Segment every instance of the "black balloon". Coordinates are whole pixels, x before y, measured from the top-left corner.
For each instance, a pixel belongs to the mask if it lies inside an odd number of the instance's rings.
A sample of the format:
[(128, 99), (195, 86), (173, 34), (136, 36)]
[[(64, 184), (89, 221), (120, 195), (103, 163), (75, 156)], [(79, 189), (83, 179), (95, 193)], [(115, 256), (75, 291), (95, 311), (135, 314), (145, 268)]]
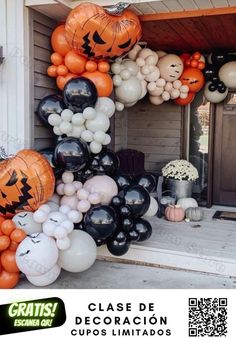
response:
[(117, 169), (119, 168), (119, 164), (120, 164), (118, 156), (117, 157), (116, 153), (109, 149), (103, 149), (98, 155), (94, 156), (94, 159), (92, 163), (92, 169), (96, 171), (98, 173), (104, 173), (108, 175), (112, 175), (116, 173)]
[(129, 207), (125, 205), (123, 206), (121, 206), (121, 208), (119, 210), (120, 215), (124, 217), (128, 217), (131, 216), (132, 212), (130, 208), (131, 207)]
[(118, 174), (114, 177), (113, 177), (118, 186), (119, 190), (123, 189), (126, 186), (130, 186), (132, 184), (132, 180), (130, 176), (123, 174)]
[(218, 89), (219, 93), (223, 93), (221, 94), (225, 93), (225, 92), (227, 89), (223, 81), (219, 81), (217, 85), (217, 91)]
[(141, 218), (134, 220), (134, 229), (139, 235), (140, 236), (138, 240), (139, 242), (147, 240), (151, 236), (152, 232), (152, 227), (149, 222)]
[(209, 91), (213, 92), (216, 91), (217, 87), (217, 83), (211, 82), (208, 87)]
[(208, 64), (204, 70), (203, 70), (206, 81), (213, 81), (214, 79), (217, 80), (218, 78), (218, 70), (214, 65), (210, 64), (209, 65)]
[(147, 211), (149, 207), (150, 203), (150, 196), (147, 190), (141, 186), (137, 185), (133, 185), (135, 186), (129, 186), (120, 191), (119, 194), (120, 197), (125, 199), (125, 204), (130, 207), (132, 214), (133, 217), (139, 217), (145, 214)]
[(112, 199), (111, 204), (113, 207), (117, 209), (118, 207), (118, 209), (125, 203), (124, 199), (118, 196), (114, 196)]
[(139, 185), (144, 187), (144, 188), (148, 190), (149, 193), (153, 192), (155, 189), (156, 185), (156, 181), (155, 177), (151, 174), (147, 173), (145, 173), (139, 176), (135, 179), (135, 183)]
[(108, 249), (111, 254), (117, 256), (121, 256), (127, 253), (129, 249), (129, 243), (127, 241), (119, 242), (115, 239), (112, 239), (108, 241), (107, 246)]
[(46, 148), (39, 151), (39, 153), (43, 155), (48, 161), (53, 170), (55, 175), (57, 178), (60, 177), (64, 170), (58, 167), (57, 167), (54, 161), (54, 148)]
[(138, 241), (140, 237), (139, 233), (134, 229), (132, 229), (128, 232), (127, 237), (127, 239), (130, 241)]
[(67, 107), (75, 112), (81, 112), (87, 107), (94, 107), (96, 103), (98, 96), (96, 87), (92, 81), (84, 77), (80, 77), (72, 79), (65, 85), (63, 92), (63, 95), (64, 101)]
[(121, 222), (121, 226), (123, 230), (123, 231), (127, 232), (131, 230), (134, 224), (132, 219), (130, 218), (124, 218), (124, 220), (123, 218)]
[(114, 239), (118, 242), (123, 242), (127, 240), (127, 238), (126, 234), (122, 231), (119, 231), (111, 238)]
[(223, 52), (213, 52), (211, 56), (212, 64), (218, 66), (222, 66), (226, 61), (227, 63), (227, 54)]
[(61, 115), (62, 111), (66, 108), (66, 105), (65, 105), (62, 97), (58, 95), (50, 95), (45, 97), (39, 102), (37, 110), (37, 114), (44, 124), (49, 125), (48, 120), (49, 115), (54, 114), (56, 114)]
[(86, 167), (87, 164), (90, 160), (90, 154), (89, 149), (87, 143), (79, 139), (72, 137), (68, 137), (63, 139), (57, 145), (54, 152), (54, 161), (57, 166), (62, 169), (73, 172), (81, 170)]
[(113, 208), (109, 206), (99, 206), (95, 207), (92, 207), (86, 214), (84, 220), (84, 227), (85, 231), (91, 235), (95, 240), (105, 240), (113, 234), (117, 227), (117, 216)]
[(75, 175), (75, 179), (78, 181), (82, 182), (83, 183), (95, 175), (95, 172), (93, 170), (85, 168), (84, 170), (76, 172), (74, 175)]

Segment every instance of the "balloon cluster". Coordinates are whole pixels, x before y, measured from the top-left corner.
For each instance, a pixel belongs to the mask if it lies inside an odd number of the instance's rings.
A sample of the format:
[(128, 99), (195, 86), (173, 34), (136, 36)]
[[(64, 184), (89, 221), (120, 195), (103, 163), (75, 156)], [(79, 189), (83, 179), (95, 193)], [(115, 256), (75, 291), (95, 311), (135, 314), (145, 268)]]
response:
[(143, 48), (139, 45), (135, 45), (133, 49), (128, 54), (128, 58), (118, 59), (112, 64), (111, 69), (113, 75), (113, 83), (115, 88), (116, 102), (116, 108), (119, 112), (125, 108), (133, 105), (148, 93), (150, 102), (156, 105), (162, 104), (164, 101), (174, 100), (176, 104), (181, 105), (188, 104), (194, 97), (196, 92), (200, 90), (204, 83), (204, 77), (201, 70), (205, 67), (204, 59), (202, 55), (197, 52), (192, 55), (188, 54), (183, 54), (179, 56), (174, 54), (167, 54), (161, 51), (155, 52), (148, 48)]
[(208, 59), (208, 63), (204, 71), (205, 78), (206, 80), (206, 84), (204, 90), (204, 95), (209, 102), (214, 103), (219, 103), (223, 101), (226, 97), (228, 93), (229, 89), (236, 89), (236, 73), (235, 69), (236, 65), (236, 54), (218, 52), (214, 52), (209, 55)]

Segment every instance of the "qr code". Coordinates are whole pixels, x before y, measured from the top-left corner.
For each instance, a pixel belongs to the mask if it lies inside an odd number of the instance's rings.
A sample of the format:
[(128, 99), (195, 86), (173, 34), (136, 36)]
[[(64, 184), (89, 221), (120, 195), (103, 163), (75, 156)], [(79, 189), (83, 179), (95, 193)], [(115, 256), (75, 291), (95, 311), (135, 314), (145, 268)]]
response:
[(226, 337), (227, 331), (227, 298), (189, 298), (189, 337)]

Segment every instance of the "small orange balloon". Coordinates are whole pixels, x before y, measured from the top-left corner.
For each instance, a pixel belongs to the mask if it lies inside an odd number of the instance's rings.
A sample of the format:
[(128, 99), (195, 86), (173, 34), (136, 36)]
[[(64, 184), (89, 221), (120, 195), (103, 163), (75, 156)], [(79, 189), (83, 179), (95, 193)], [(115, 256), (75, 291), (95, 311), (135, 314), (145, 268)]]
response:
[(66, 85), (67, 82), (73, 78), (79, 77), (75, 74), (69, 73), (65, 76), (58, 76), (56, 81), (57, 85), (60, 90), (63, 90), (65, 85)]
[(71, 49), (71, 48), (68, 43), (65, 36), (65, 26), (64, 24), (62, 25), (58, 25), (60, 26), (56, 27), (52, 34), (51, 39), (51, 43), (53, 50), (63, 56), (65, 56)]
[(17, 243), (20, 243), (26, 236), (25, 232), (21, 229), (17, 228), (19, 229), (15, 229), (12, 233), (11, 232), (10, 239), (13, 241)]
[(205, 63), (203, 61), (199, 61), (198, 64), (198, 69), (203, 70), (205, 67)]
[(112, 93), (113, 87), (113, 82), (109, 74), (100, 72), (98, 71), (94, 71), (96, 72), (86, 72), (82, 74), (85, 77), (91, 80), (95, 85), (97, 89), (98, 95), (98, 96), (103, 97), (108, 97)]
[(9, 246), (10, 244), (10, 238), (8, 236), (4, 235), (3, 235), (1, 236), (0, 237), (0, 251), (6, 250)]
[(195, 96), (195, 93), (191, 92), (189, 92), (187, 98), (183, 99), (179, 97), (180, 98), (175, 99), (174, 102), (178, 105), (183, 106), (191, 103), (193, 100)]
[(82, 73), (85, 71), (86, 59), (84, 56), (79, 55), (73, 51), (71, 51), (67, 53), (65, 57), (65, 64), (71, 73), (77, 74), (77, 75)]
[(110, 66), (108, 62), (102, 61), (98, 63), (98, 70), (101, 72), (105, 73), (109, 72), (110, 68)]
[(5, 218), (1, 216), (0, 217), (0, 223), (1, 225), (4, 220), (5, 222)]
[(51, 54), (51, 61), (55, 66), (59, 66), (59, 65), (63, 64), (63, 57), (58, 53), (55, 52)]
[(88, 62), (87, 60), (85, 67), (86, 71), (91, 72), (93, 72), (97, 70), (97, 63), (95, 61), (89, 60)]
[(14, 241), (11, 241), (10, 246), (7, 248), (12, 251), (16, 251), (16, 250), (18, 246), (20, 244)]
[(5, 220), (1, 225), (1, 231), (2, 231), (4, 235), (10, 236), (11, 233), (16, 227), (13, 221), (11, 220)]
[(57, 66), (53, 65), (52, 65), (48, 67), (47, 72), (48, 76), (52, 77), (56, 77), (57, 75)]
[(19, 269), (16, 263), (15, 252), (14, 252), (10, 250), (5, 250), (1, 255), (1, 264), (4, 270), (11, 273), (15, 272), (19, 272)]
[(194, 68), (197, 68), (198, 66), (198, 61), (196, 59), (192, 59), (190, 62), (190, 66)]
[(192, 59), (199, 60), (200, 60), (201, 56), (201, 53), (200, 52), (196, 52), (192, 55)]
[(188, 58), (185, 62), (185, 66), (188, 67), (190, 66), (191, 62), (190, 58), (189, 60)]
[(17, 284), (19, 280), (19, 272), (15, 273), (10, 273), (4, 270), (2, 270), (0, 274), (0, 289), (7, 289), (14, 288)]
[(0, 236), (4, 235), (2, 231), (1, 230), (0, 228)]
[(68, 74), (68, 68), (64, 65), (59, 65), (57, 68), (57, 73), (56, 77), (57, 75), (60, 76), (64, 76)]

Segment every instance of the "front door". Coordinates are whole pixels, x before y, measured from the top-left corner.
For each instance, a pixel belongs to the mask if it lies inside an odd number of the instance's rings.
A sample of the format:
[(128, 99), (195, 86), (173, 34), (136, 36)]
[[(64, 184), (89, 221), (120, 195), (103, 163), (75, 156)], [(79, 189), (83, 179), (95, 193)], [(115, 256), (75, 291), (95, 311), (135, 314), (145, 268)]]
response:
[(224, 103), (218, 104), (216, 106), (215, 114), (214, 137), (213, 164), (212, 200), (213, 204), (231, 205), (236, 207), (236, 94), (229, 94)]

